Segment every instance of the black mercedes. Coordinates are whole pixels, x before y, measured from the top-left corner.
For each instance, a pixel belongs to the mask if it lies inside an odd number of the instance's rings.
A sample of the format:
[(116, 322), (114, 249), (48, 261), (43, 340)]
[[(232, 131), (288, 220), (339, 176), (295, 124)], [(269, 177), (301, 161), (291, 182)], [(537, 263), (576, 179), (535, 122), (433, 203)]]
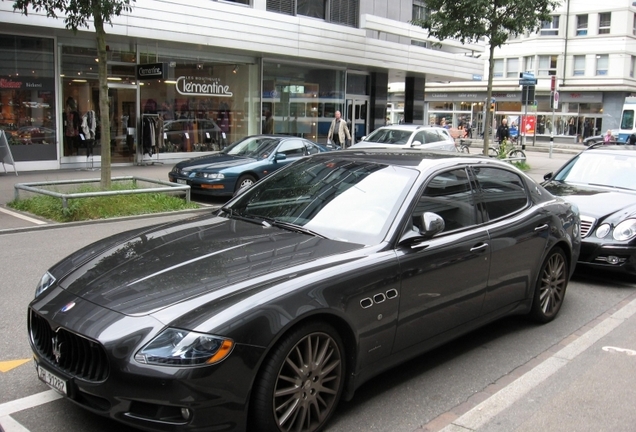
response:
[(492, 321), (511, 314), (522, 314), (544, 324), (556, 317), (563, 303), (567, 285), (580, 251), (579, 216), (576, 207), (552, 195), (510, 164), (484, 157), (445, 152), (378, 148), (319, 153), (292, 163), (242, 191), (215, 212), (118, 234), (86, 247), (57, 263), (41, 278), (28, 311), (28, 331), (39, 378), (73, 402), (93, 412), (147, 431), (321, 431), (341, 398), (350, 399), (361, 384), (381, 372)]
[(555, 173), (546, 174), (543, 185), (552, 193), (560, 196), (579, 207), (581, 215), (582, 245), (578, 263), (592, 268), (636, 275), (636, 147), (624, 145), (605, 145), (601, 143), (592, 146), (575, 156)]

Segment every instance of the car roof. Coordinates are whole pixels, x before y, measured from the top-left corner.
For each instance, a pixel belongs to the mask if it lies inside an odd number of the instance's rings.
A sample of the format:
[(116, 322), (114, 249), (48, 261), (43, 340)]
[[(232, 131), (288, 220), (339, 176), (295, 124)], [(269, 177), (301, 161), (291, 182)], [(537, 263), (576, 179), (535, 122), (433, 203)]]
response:
[(631, 156), (635, 154), (636, 150), (636, 146), (623, 144), (605, 144), (602, 142), (593, 144), (586, 148), (583, 152), (589, 152), (598, 153), (609, 152), (621, 154), (622, 153)]
[(428, 125), (406, 124), (398, 124), (392, 125), (382, 126), (376, 130), (384, 129), (403, 130), (409, 130), (413, 131), (421, 129), (446, 129), (438, 126)]
[(321, 153), (309, 157), (314, 157), (347, 159), (399, 166), (417, 169), (422, 172), (434, 169), (456, 166), (462, 164), (488, 164), (492, 166), (502, 166), (508, 168), (512, 166), (508, 163), (478, 154), (455, 153), (442, 150), (431, 150), (404, 148), (369, 147), (369, 148), (362, 147)]

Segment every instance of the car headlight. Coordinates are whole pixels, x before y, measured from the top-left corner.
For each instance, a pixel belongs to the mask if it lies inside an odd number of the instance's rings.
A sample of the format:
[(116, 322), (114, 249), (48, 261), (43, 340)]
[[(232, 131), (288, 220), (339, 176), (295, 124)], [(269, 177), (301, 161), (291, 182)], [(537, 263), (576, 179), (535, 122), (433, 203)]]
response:
[(608, 224), (601, 224), (597, 229), (595, 233), (596, 237), (598, 238), (602, 238), (606, 237), (609, 233), (612, 227)]
[(51, 274), (47, 271), (42, 277), (38, 284), (37, 284), (35, 292), (35, 298), (39, 297), (40, 295), (54, 284), (56, 280)]
[(636, 219), (628, 219), (618, 224), (614, 229), (613, 234), (614, 239), (618, 241), (623, 241), (628, 240), (636, 236)]
[(208, 365), (220, 362), (230, 354), (234, 345), (232, 340), (202, 333), (174, 328), (167, 328), (144, 347), (135, 355), (135, 359), (138, 363), (178, 367)]
[(221, 179), (225, 178), (224, 174), (220, 173), (198, 173), (197, 176), (198, 176), (209, 179)]

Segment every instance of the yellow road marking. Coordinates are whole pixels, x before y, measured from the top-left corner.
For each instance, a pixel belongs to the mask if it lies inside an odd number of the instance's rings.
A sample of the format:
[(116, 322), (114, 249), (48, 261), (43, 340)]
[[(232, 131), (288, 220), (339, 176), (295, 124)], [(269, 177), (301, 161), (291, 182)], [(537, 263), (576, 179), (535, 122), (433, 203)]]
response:
[(30, 359), (23, 359), (10, 361), (6, 361), (0, 362), (0, 372), (7, 372), (22, 365), (23, 364), (28, 362), (32, 359), (28, 358)]

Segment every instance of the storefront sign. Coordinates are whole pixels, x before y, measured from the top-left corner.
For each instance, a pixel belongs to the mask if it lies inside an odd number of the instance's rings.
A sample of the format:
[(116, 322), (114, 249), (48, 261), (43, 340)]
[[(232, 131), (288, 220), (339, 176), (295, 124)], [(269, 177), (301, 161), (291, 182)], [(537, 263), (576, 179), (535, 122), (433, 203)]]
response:
[(137, 66), (137, 80), (164, 79), (164, 72), (166, 68), (164, 63), (156, 63), (152, 64), (143, 64)]
[(37, 80), (26, 78), (0, 78), (0, 89), (19, 90), (52, 90), (54, 87), (54, 81), (51, 79), (37, 79)]
[(187, 96), (207, 96), (228, 97), (232, 97), (234, 93), (229, 90), (229, 85), (223, 85), (219, 78), (209, 78), (186, 76), (182, 76), (177, 79), (175, 86), (178, 93)]
[(603, 99), (602, 96), (602, 92), (575, 92), (559, 91), (559, 103), (567, 102), (590, 103), (596, 102), (601, 103)]
[[(481, 102), (485, 100), (486, 96), (486, 92), (463, 92), (455, 93), (435, 92), (425, 93), (425, 101), (442, 101), (465, 102)], [(509, 92), (503, 93), (493, 92), (492, 97), (498, 101), (519, 101), (521, 98), (521, 92)]]
[(522, 132), (526, 135), (533, 135), (535, 132), (536, 121), (536, 117), (534, 116), (524, 116), (522, 120)]

